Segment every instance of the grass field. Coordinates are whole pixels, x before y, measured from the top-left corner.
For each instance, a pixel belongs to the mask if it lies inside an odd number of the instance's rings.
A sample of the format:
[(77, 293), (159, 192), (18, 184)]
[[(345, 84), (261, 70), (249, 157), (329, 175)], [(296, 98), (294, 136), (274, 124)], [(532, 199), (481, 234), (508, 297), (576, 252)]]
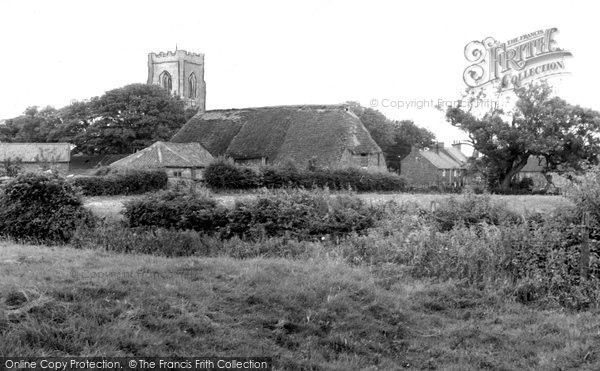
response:
[[(570, 201), (561, 196), (523, 195), (514, 196), (498, 195), (493, 195), (492, 198), (506, 203), (508, 207), (514, 211), (521, 213), (528, 211), (533, 212), (549, 212), (560, 206), (569, 205)], [(421, 194), (399, 193), (362, 193), (357, 195), (369, 203), (375, 204), (379, 204), (391, 201), (395, 201), (399, 203), (410, 202), (414, 202), (429, 209), (431, 201), (438, 201), (453, 196), (445, 194)], [(85, 197), (85, 206), (97, 215), (101, 217), (105, 217), (109, 219), (121, 219), (120, 211), (123, 209), (124, 202), (140, 196), (96, 196), (96, 197)], [(216, 194), (215, 198), (221, 202), (224, 206), (231, 207), (239, 199), (246, 199), (254, 197), (251, 193), (241, 194)]]
[(113, 254), (98, 250), (77, 250), (67, 247), (26, 246), (5, 242), (0, 244), (0, 356), (45, 356), (76, 355), (87, 356), (128, 355), (147, 356), (166, 355), (273, 356), (278, 369), (386, 370), (413, 369), (475, 370), (479, 369), (510, 370), (542, 369), (547, 370), (594, 370), (600, 368), (600, 317), (597, 312), (570, 313), (563, 310), (542, 310), (489, 296), (453, 283), (438, 284), (403, 278), (384, 284), (378, 279), (382, 273), (354, 267), (322, 256), (303, 261), (279, 259), (183, 258), (170, 259), (144, 255)]

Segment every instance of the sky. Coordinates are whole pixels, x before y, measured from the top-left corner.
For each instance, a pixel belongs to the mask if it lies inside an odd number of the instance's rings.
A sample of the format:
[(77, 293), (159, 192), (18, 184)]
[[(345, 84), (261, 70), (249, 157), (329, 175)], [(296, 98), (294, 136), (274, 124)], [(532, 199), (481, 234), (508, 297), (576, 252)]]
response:
[(557, 94), (571, 103), (600, 110), (598, 64), (600, 49), (595, 45), (597, 13), (593, 2), (533, 1), (410, 1), (213, 1), (153, 0), (53, 1), (1, 0), (0, 5), (0, 69), (3, 73), (0, 95), (0, 120), (16, 116), (32, 105), (62, 107), (74, 100), (86, 99), (128, 84), (147, 82), (147, 53), (180, 49), (205, 54), (206, 109), (305, 104), (332, 104), (354, 101), (379, 110), (391, 119), (410, 120), (434, 132), (440, 141), (450, 142), (467, 136), (444, 120), (444, 114), (429, 102), (455, 101), (464, 90), (463, 72), (469, 64), (463, 54), (466, 43), (491, 37), (503, 42), (540, 29), (559, 28), (555, 38), (558, 46), (574, 54), (564, 61), (568, 74), (553, 80)]

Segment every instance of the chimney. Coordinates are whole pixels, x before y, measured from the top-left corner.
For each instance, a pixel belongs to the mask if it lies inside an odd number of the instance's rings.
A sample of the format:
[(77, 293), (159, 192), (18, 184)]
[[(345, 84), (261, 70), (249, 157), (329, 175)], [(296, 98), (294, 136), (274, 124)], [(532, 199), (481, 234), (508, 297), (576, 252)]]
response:
[(437, 153), (439, 153), (439, 150), (444, 148), (444, 142), (437, 142), (435, 146), (436, 152)]
[(461, 153), (462, 151), (462, 143), (459, 141), (455, 141), (452, 143), (452, 147), (457, 148)]

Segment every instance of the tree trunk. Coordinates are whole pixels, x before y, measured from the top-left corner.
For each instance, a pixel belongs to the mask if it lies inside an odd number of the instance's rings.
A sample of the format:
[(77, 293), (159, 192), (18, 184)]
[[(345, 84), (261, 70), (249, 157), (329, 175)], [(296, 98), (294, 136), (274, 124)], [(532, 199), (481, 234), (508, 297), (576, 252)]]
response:
[(527, 163), (528, 156), (525, 156), (525, 160), (521, 159), (515, 164), (513, 161), (513, 166), (509, 169), (500, 182), (500, 189), (503, 190), (509, 190), (511, 186), (511, 182), (514, 176), (524, 168)]

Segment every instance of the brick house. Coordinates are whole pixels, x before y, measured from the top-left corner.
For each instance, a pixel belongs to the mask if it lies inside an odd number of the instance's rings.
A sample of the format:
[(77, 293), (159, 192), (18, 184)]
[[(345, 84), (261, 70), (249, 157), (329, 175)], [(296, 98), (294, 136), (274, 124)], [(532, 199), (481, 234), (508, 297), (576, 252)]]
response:
[(461, 152), (459, 145), (453, 145), (445, 148), (444, 143), (439, 142), (433, 148), (427, 149), (418, 149), (413, 147), (410, 153), (401, 162), (401, 175), (405, 177), (410, 185), (420, 187), (442, 186), (451, 187), (460, 187), (464, 185), (468, 158)]
[(69, 168), (72, 146), (70, 143), (0, 143), (0, 161), (20, 162), (21, 171), (26, 172), (38, 172), (51, 169), (56, 170), (61, 174), (65, 175), (69, 172)]

